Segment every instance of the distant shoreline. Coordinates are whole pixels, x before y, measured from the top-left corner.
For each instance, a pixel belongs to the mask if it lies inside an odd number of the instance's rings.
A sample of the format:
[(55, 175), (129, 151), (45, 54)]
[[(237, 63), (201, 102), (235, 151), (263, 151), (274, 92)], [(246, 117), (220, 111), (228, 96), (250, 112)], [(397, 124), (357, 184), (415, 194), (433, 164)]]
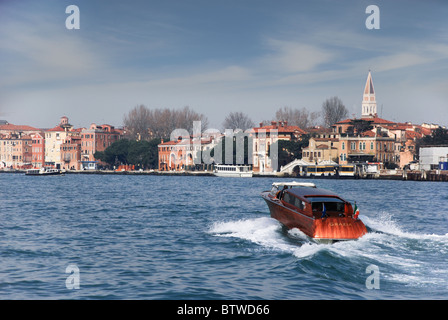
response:
[[(424, 172), (416, 171), (406, 172), (406, 174), (389, 174), (367, 177), (338, 177), (334, 176), (328, 177), (313, 176), (313, 177), (292, 176), (288, 174), (281, 173), (273, 174), (266, 174), (254, 173), (252, 178), (265, 177), (282, 179), (285, 178), (308, 179), (335, 179), (344, 180), (348, 179), (373, 180), (422, 181), (439, 181), (448, 182), (448, 171), (443, 171), (433, 170), (431, 171), (422, 171)], [(212, 171), (159, 171), (155, 170), (147, 171), (125, 171), (103, 170), (84, 170), (74, 171), (70, 170), (65, 172), (65, 174), (85, 174), (90, 175), (94, 174), (103, 175), (144, 175), (167, 176), (198, 176), (215, 177)], [(25, 174), (26, 170), (0, 170), (0, 173), (6, 173)]]

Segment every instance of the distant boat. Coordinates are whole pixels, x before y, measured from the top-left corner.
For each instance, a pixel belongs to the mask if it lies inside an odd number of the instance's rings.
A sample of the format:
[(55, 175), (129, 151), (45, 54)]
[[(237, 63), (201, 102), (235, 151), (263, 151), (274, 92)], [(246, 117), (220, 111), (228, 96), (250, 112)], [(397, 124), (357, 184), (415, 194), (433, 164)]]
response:
[(28, 175), (38, 176), (45, 175), (60, 175), (65, 173), (65, 172), (60, 170), (60, 169), (51, 168), (43, 167), (44, 168), (36, 169), (28, 169), (25, 174)]
[(269, 208), (272, 217), (278, 220), (289, 229), (297, 228), (303, 232), (308, 236), (319, 242), (333, 243), (334, 241), (358, 239), (367, 233), (367, 229), (363, 223), (358, 217), (359, 212), (356, 205), (354, 210), (351, 204), (334, 193), (328, 190), (316, 188), (315, 184), (311, 183), (291, 182), (279, 182), (272, 184), (272, 189), (269, 191), (264, 191), (261, 195), (266, 202)]
[(220, 164), (222, 165), (216, 165), (214, 172), (214, 175), (221, 177), (252, 177), (253, 175), (252, 165), (226, 165)]

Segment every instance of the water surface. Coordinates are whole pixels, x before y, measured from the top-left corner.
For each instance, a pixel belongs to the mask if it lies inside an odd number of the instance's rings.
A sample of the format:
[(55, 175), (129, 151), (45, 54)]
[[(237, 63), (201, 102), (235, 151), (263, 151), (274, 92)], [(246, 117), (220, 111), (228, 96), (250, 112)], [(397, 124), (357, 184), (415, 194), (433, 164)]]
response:
[[(78, 175), (32, 177), (19, 174), (0, 174), (0, 299), (330, 299), (448, 299), (448, 184), (436, 182), (361, 180), (306, 180), (333, 191), (358, 204), (360, 215), (370, 232), (359, 240), (328, 245), (315, 243), (298, 230), (287, 231), (275, 220), (270, 218), (268, 209), (259, 193), (268, 189), (275, 178), (232, 178), (176, 176)], [(79, 267), (79, 289), (68, 289), (65, 282), (71, 274), (65, 271), (70, 264)], [(379, 271), (379, 289), (369, 289), (366, 285), (370, 273), (366, 271), (369, 266), (376, 266)]]

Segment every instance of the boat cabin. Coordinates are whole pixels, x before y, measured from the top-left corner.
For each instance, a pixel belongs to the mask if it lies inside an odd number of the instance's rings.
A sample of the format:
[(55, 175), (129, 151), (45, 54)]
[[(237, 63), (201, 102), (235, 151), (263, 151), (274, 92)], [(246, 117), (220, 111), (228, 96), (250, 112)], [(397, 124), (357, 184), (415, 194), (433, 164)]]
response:
[(283, 183), (273, 184), (271, 192), (271, 196), (281, 201), (284, 206), (297, 211), (308, 216), (316, 218), (327, 217), (340, 217), (351, 216), (353, 213), (353, 209), (351, 204), (332, 192), (327, 190), (318, 188), (312, 183), (295, 183)]

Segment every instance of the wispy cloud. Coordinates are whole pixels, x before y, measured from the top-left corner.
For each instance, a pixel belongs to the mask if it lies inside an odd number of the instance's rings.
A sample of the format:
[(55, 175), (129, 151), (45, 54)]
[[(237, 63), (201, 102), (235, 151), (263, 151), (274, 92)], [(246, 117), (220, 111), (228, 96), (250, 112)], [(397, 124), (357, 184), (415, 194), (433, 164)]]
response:
[(292, 40), (280, 40), (271, 38), (266, 41), (269, 53), (261, 58), (261, 64), (273, 71), (286, 74), (301, 72), (315, 71), (315, 69), (323, 64), (330, 62), (335, 56), (328, 50), (322, 47), (304, 42), (300, 42)]
[[(334, 4), (329, 1), (310, 4), (311, 9), (302, 7), (302, 3), (291, 2), (283, 7), (263, 2), (256, 11), (247, 4), (240, 6), (241, 12), (236, 12), (227, 4), (201, 6), (198, 1), (188, 5), (180, 1), (182, 10), (166, 4), (138, 1), (139, 7), (113, 1), (114, 6), (98, 1), (81, 2), (81, 30), (73, 32), (65, 29), (63, 5), (42, 1), (47, 5), (34, 5), (35, 10), (16, 10), (16, 16), (3, 14), (0, 24), (0, 100), (7, 101), (4, 111), (28, 114), (33, 118), (43, 108), (54, 113), (78, 113), (81, 120), (87, 112), (102, 117), (105, 111), (120, 122), (126, 109), (140, 103), (162, 107), (181, 107), (187, 104), (212, 118), (224, 117), (230, 106), (253, 115), (255, 121), (279, 105), (306, 106), (310, 109), (317, 108), (328, 95), (339, 95), (351, 105), (357, 103), (368, 69), (372, 69), (379, 94), (378, 99), (388, 100), (398, 111), (401, 103), (400, 98), (393, 100), (400, 83), (412, 84), (415, 88), (425, 80), (421, 90), (432, 90), (429, 95), (419, 92), (420, 96), (447, 96), (443, 92), (446, 81), (441, 71), (448, 69), (446, 35), (437, 19), (430, 25), (435, 34), (428, 34), (425, 28), (416, 41), (409, 30), (404, 33), (392, 32), (395, 21), (386, 18), (401, 13), (400, 6), (391, 4), (382, 11), (384, 19), (381, 30), (367, 31), (364, 25), (364, 6), (357, 1), (355, 10), (347, 4)], [(46, 15), (46, 9), (56, 4), (60, 5), (58, 18)], [(406, 101), (406, 107), (418, 109), (417, 99)], [(217, 21), (213, 17), (225, 9), (227, 15)], [(246, 16), (250, 13), (255, 22), (247, 21)], [(433, 100), (439, 106), (444, 100)], [(234, 13), (240, 18), (231, 20)], [(66, 101), (71, 92), (71, 101)]]
[(34, 25), (16, 24), (11, 24), (6, 28), (0, 29), (0, 48), (4, 60), (12, 60), (14, 61), (3, 68), (3, 72), (6, 77), (2, 77), (0, 84), (4, 86), (20, 85), (39, 84), (57, 81), (68, 81), (85, 77), (94, 74), (95, 70), (103, 66), (102, 60), (95, 53), (93, 49), (86, 47), (86, 42), (75, 36), (70, 36), (69, 31), (50, 25), (44, 26), (40, 25), (38, 31)]

